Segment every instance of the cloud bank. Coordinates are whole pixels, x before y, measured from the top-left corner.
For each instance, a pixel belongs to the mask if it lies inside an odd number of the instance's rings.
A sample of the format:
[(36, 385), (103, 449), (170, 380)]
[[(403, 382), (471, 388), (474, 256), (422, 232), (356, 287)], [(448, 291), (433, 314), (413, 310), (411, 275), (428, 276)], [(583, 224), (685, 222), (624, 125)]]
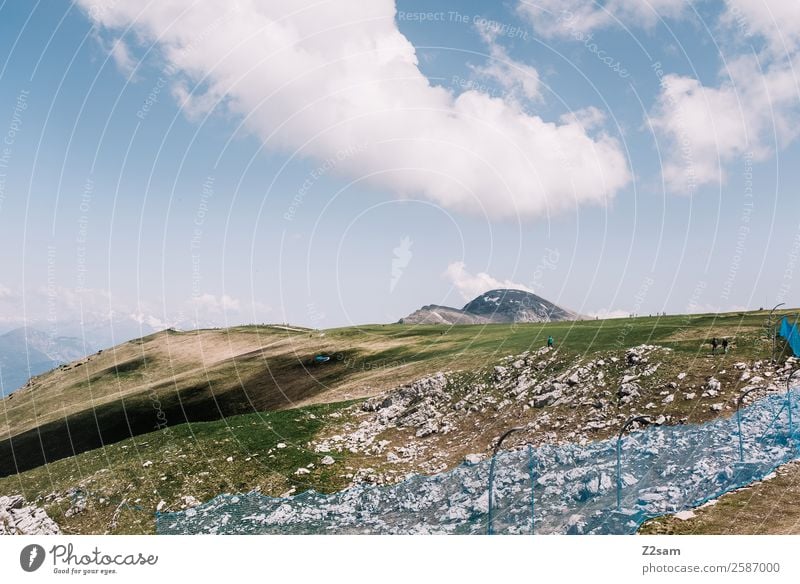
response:
[[(702, 4), (717, 11), (706, 24), (713, 30), (725, 60), (720, 69), (717, 83), (705, 85), (693, 76), (660, 71), (660, 91), (647, 121), (663, 143), (660, 148), (664, 154), (662, 174), (667, 190), (690, 195), (703, 185), (718, 185), (725, 182), (727, 167), (738, 159), (764, 160), (798, 137), (800, 125), (800, 82), (796, 75), (800, 51), (800, 2), (783, 0), (719, 0)], [(519, 0), (518, 9), (542, 36), (561, 39), (582, 38), (601, 29), (624, 26), (634, 35), (638, 29), (652, 27), (663, 20), (670, 26), (672, 20), (696, 16), (687, 0), (538, 0), (534, 2)]]
[[(515, 99), (493, 97), (471, 88), (458, 94), (432, 84), (419, 69), (414, 47), (396, 26), (394, 0), (259, 2), (243, 0), (221, 4), (183, 0), (145, 4), (128, 0), (78, 0), (94, 23), (111, 36), (131, 27), (141, 43), (157, 45), (166, 71), (173, 73), (173, 92), (187, 112), (197, 114), (219, 105), (244, 118), (246, 125), (267, 147), (320, 160), (335, 158), (342, 152), (357, 152), (338, 163), (336, 171), (402, 197), (423, 197), (449, 209), (468, 211), (493, 217), (538, 216), (573, 209), (582, 204), (604, 204), (631, 180), (628, 164), (618, 142), (600, 130), (592, 131), (575, 122), (549, 122), (525, 112)], [(529, 98), (539, 91), (535, 70), (497, 61), (485, 74), (507, 81), (513, 89)], [(495, 48), (495, 58), (506, 56)]]
[(763, 161), (798, 137), (800, 125), (800, 81), (796, 74), (800, 45), (800, 3), (781, 0), (728, 0), (724, 5), (718, 24), (723, 40), (728, 37), (738, 39), (720, 72), (718, 85), (705, 85), (692, 76), (668, 74), (663, 77), (660, 96), (651, 116), (651, 123), (670, 147), (663, 170), (664, 182), (673, 191), (691, 194), (696, 188), (705, 184), (720, 184), (726, 180), (726, 166), (738, 159), (747, 158)]

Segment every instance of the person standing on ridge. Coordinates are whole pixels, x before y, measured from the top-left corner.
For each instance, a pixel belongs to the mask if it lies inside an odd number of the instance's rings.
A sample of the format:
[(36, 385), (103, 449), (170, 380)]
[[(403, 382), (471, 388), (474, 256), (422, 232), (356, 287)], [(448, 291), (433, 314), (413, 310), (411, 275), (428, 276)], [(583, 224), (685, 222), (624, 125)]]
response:
[(552, 348), (554, 345), (554, 340), (552, 336), (553, 335), (549, 335), (547, 341), (547, 347)]
[(718, 345), (718, 341), (716, 337), (715, 337), (711, 339), (712, 351), (712, 355), (716, 354), (716, 352)]
[(729, 342), (727, 338), (723, 338), (722, 343), (723, 353), (727, 354), (728, 352), (728, 350)]

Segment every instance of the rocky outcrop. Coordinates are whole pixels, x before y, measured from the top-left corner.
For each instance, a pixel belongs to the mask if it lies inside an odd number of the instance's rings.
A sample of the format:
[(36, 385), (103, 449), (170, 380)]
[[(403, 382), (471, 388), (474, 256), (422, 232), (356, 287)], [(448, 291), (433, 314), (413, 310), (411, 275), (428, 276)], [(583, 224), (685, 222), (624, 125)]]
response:
[(580, 358), (548, 346), (507, 356), (474, 371), (440, 372), (393, 389), (348, 409), (346, 423), (328, 428), (307, 445), (320, 455), (322, 465), (334, 462), (336, 453), (364, 456), (376, 462), (368, 471), (343, 464), (335, 470), (354, 484), (365, 481), (381, 484), (396, 482), (415, 472), (434, 474), (462, 459), (471, 465), (490, 454), (502, 428), (518, 426), (524, 429), (515, 436), (517, 442), (527, 440), (535, 444), (565, 442), (584, 444), (617, 431), (630, 416), (646, 416), (650, 426), (687, 424), (688, 418), (675, 416), (676, 408), (685, 401), (698, 400), (697, 409), (718, 414), (735, 406), (738, 391), (731, 396), (732, 379), (743, 373), (754, 374), (753, 380), (769, 379), (759, 396), (782, 390), (789, 372), (797, 365), (792, 361), (780, 369), (761, 362), (730, 365), (736, 374), (732, 376), (713, 362), (701, 377), (672, 368), (681, 361), (670, 348), (645, 344)]
[(22, 496), (14, 495), (10, 496), (0, 496), (0, 535), (60, 535), (61, 531), (58, 525), (49, 517), (44, 509), (31, 505), (26, 505), (25, 501)]
[(402, 324), (443, 324), (447, 325), (460, 324), (486, 324), (492, 322), (492, 320), (483, 316), (470, 314), (458, 309), (450, 307), (437, 305), (427, 305), (398, 321)]

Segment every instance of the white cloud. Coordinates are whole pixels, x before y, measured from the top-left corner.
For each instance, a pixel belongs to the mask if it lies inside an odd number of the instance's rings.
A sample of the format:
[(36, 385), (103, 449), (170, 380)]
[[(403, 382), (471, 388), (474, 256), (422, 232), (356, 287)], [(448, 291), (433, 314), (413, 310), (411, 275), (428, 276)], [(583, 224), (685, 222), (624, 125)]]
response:
[(592, 106), (570, 112), (561, 116), (560, 120), (564, 123), (576, 123), (589, 130), (602, 126), (606, 119), (606, 114), (601, 110)]
[(239, 312), (241, 304), (239, 300), (228, 295), (224, 294), (219, 297), (209, 293), (204, 293), (190, 299), (189, 304), (199, 311), (207, 311), (215, 313), (226, 312)]
[[(663, 177), (668, 190), (690, 194), (703, 185), (724, 183), (728, 164), (750, 153), (754, 160), (762, 160), (797, 137), (799, 124), (800, 84), (795, 74), (795, 64), (800, 65), (800, 2), (784, 0), (726, 0), (715, 4), (720, 9), (719, 30), (733, 35), (720, 35), (716, 42), (730, 45), (726, 66), (720, 73), (718, 84), (706, 86), (693, 77), (673, 74), (664, 75), (660, 94), (649, 121), (660, 137), (665, 139)], [(532, 2), (521, 0), (518, 10), (526, 15), (540, 34), (553, 37), (571, 37), (581, 40), (595, 30), (611, 26), (652, 27), (661, 18), (678, 18), (690, 14), (686, 0), (609, 0), (602, 2), (591, 0), (539, 0)]]
[[(700, 185), (722, 180), (724, 171), (719, 161), (727, 161), (755, 146), (748, 139), (747, 116), (754, 117), (753, 112), (747, 113), (734, 87), (730, 85), (717, 88), (704, 87), (697, 79), (675, 75), (666, 75), (663, 80), (661, 94), (650, 120), (652, 126), (668, 142), (662, 173), (669, 190), (690, 194)], [(763, 116), (757, 112), (755, 118)]]
[[(667, 145), (661, 148), (665, 159), (662, 174), (668, 190), (690, 194), (700, 186), (725, 182), (727, 164), (750, 153), (754, 160), (762, 160), (797, 137), (800, 125), (798, 80), (794, 72), (800, 46), (800, 2), (781, 0), (726, 0), (715, 5), (721, 10), (719, 22), (721, 32), (734, 32), (729, 38), (721, 35), (717, 42), (728, 42), (732, 51), (716, 85), (706, 86), (693, 77), (673, 74), (664, 75), (659, 96), (648, 121)], [(538, 0), (534, 3), (521, 2), (518, 9), (528, 16), (541, 35), (570, 36), (582, 40), (591, 31), (613, 25), (652, 26), (662, 17), (676, 18), (689, 14), (685, 0), (609, 0), (603, 3), (592, 0)], [(762, 39), (764, 50), (754, 56), (753, 50), (756, 38)]]
[(154, 315), (141, 312), (135, 312), (130, 314), (129, 313), (129, 318), (135, 322), (155, 330), (162, 330), (175, 326), (175, 323), (165, 321)]
[(186, 301), (179, 311), (169, 310), (172, 326), (182, 329), (231, 326), (243, 323), (253, 323), (264, 322), (272, 312), (272, 308), (268, 305), (259, 301), (246, 302), (225, 293), (219, 296), (209, 293), (204, 293), (193, 297)]
[(538, 72), (534, 67), (512, 59), (507, 52), (497, 41), (497, 37), (500, 31), (488, 22), (483, 21), (475, 26), (489, 49), (490, 61), (482, 66), (473, 67), (474, 72), (478, 75), (494, 80), (506, 91), (511, 98), (517, 101), (541, 99), (541, 84)]
[(92, 38), (98, 43), (102, 51), (108, 54), (111, 58), (120, 72), (131, 80), (134, 79), (134, 72), (139, 63), (133, 56), (127, 44), (121, 36), (117, 37), (105, 38), (98, 30), (93, 30), (91, 34)]
[(760, 55), (746, 54), (730, 59), (720, 74), (720, 82), (714, 86), (705, 86), (695, 78), (672, 74), (664, 76), (660, 95), (649, 121), (668, 145), (663, 174), (667, 187), (674, 191), (691, 193), (697, 186), (725, 182), (726, 165), (751, 153), (754, 160), (763, 160), (795, 139), (800, 131), (800, 84), (795, 71), (800, 62), (797, 53), (788, 57), (776, 55), (769, 49)]
[(465, 263), (460, 261), (450, 263), (443, 274), (459, 292), (465, 300), (471, 300), (489, 290), (506, 288), (515, 289), (533, 292), (530, 288), (522, 284), (516, 283), (510, 280), (499, 280), (484, 272), (473, 274), (467, 271)]
[(684, 0), (607, 0), (603, 2), (599, 0), (520, 0), (517, 10), (527, 17), (539, 34), (547, 37), (584, 35), (596, 30), (611, 26), (638, 26), (651, 27), (656, 24), (663, 18), (676, 18), (685, 12), (688, 3)]
[[(23, 292), (0, 285), (0, 322), (8, 326), (18, 326), (29, 325), (49, 330), (55, 326), (65, 334), (76, 335), (84, 328), (118, 330), (117, 341), (172, 327), (182, 328), (215, 327), (244, 323), (263, 322), (272, 311), (270, 306), (260, 301), (246, 302), (227, 294), (217, 295), (206, 293), (175, 303), (155, 303), (140, 299), (135, 304), (127, 302), (105, 290), (99, 289), (79, 289), (61, 286), (44, 286)], [(105, 346), (109, 341), (105, 339), (97, 346)]]
[[(308, 0), (288, 2), (237, 2), (235, 10), (221, 11), (218, 4), (188, 0), (144, 4), (130, 0), (78, 0), (97, 24), (113, 31), (131, 25), (142, 41), (158, 44), (167, 69), (183, 74), (173, 89), (188, 110), (207, 109), (220, 100), (232, 112), (245, 117), (247, 126), (269, 147), (323, 160), (336, 159), (344, 152), (354, 153), (337, 160), (336, 171), (402, 196), (422, 196), (448, 208), (488, 214), (495, 217), (521, 215), (532, 216), (572, 209), (583, 203), (604, 204), (631, 179), (627, 161), (618, 142), (603, 133), (591, 135), (578, 124), (552, 123), (524, 112), (514, 100), (494, 98), (473, 88), (458, 94), (432, 85), (419, 69), (414, 47), (396, 28), (394, 0), (319, 2)], [(511, 68), (522, 76), (508, 79), (529, 95), (535, 94), (532, 69)]]
[(800, 3), (792, 0), (726, 0), (726, 7), (721, 19), (723, 24), (737, 32), (740, 37), (747, 38), (755, 36), (759, 36), (767, 42), (769, 50), (776, 55), (789, 55), (797, 52), (800, 47)]
[(133, 59), (126, 44), (122, 38), (118, 38), (113, 43), (110, 49), (111, 54), (114, 61), (120, 71), (127, 76), (131, 76), (135, 70), (138, 63)]

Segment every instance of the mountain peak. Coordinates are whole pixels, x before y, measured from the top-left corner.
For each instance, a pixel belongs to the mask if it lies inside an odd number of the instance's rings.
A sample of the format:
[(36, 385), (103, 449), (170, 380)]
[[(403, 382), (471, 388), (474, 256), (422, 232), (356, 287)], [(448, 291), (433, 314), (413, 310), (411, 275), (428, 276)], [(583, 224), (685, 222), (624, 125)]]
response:
[(526, 322), (542, 322), (576, 320), (581, 317), (576, 313), (563, 308), (531, 292), (515, 289), (493, 289), (482, 294), (469, 302), (461, 309), (435, 305), (425, 306), (399, 321), (405, 324), (476, 324)]

